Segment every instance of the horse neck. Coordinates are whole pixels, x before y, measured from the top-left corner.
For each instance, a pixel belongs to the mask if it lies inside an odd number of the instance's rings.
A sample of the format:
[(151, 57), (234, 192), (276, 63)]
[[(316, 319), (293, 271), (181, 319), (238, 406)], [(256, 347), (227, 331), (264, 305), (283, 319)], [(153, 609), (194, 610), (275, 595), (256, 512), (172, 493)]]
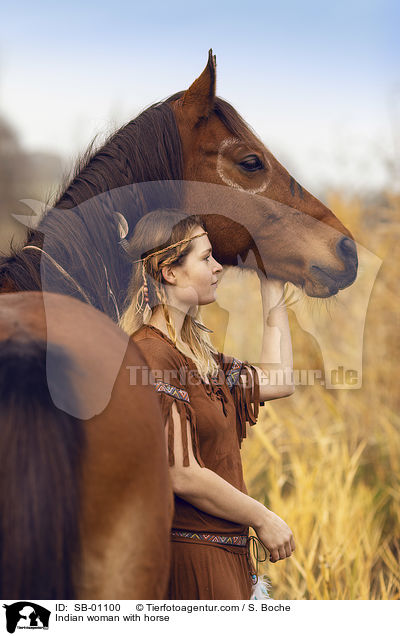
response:
[(116, 132), (102, 148), (91, 155), (88, 150), (79, 161), (71, 181), (63, 190), (52, 209), (48, 210), (40, 222), (36, 231), (31, 232), (29, 242), (41, 247), (63, 269), (76, 281), (75, 289), (43, 254), (40, 259), (29, 250), (19, 256), (26, 263), (26, 259), (45, 269), (45, 290), (75, 295), (78, 285), (84, 289), (94, 306), (116, 319), (115, 303), (121, 308), (125, 299), (131, 271), (130, 263), (119, 243), (120, 239), (115, 212), (123, 213), (128, 223), (130, 237), (139, 218), (162, 203), (167, 207), (177, 207), (180, 203), (180, 182), (183, 177), (183, 165), (181, 143), (172, 109), (166, 104), (156, 104)]

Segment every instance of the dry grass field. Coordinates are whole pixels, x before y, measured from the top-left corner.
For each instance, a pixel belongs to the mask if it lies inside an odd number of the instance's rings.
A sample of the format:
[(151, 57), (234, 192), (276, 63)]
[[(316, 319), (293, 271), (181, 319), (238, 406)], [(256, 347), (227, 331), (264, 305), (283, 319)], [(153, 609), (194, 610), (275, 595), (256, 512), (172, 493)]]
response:
[[(288, 398), (269, 402), (262, 410), (257, 425), (251, 428), (242, 453), (247, 486), (250, 495), (261, 501), (284, 519), (295, 533), (296, 549), (291, 558), (272, 564), (260, 564), (260, 571), (271, 580), (274, 599), (400, 599), (400, 429), (398, 379), (399, 340), (395, 330), (398, 325), (398, 307), (397, 266), (400, 238), (400, 196), (387, 194), (375, 205), (366, 206), (357, 200), (344, 200), (339, 194), (331, 194), (328, 204), (351, 231), (360, 247), (360, 276), (371, 280), (361, 288), (356, 285), (330, 300), (299, 299), (309, 307), (321, 334), (317, 341), (301, 328), (291, 305), (289, 312), (293, 344), (295, 369), (322, 369), (321, 340), (326, 358), (340, 351), (339, 359), (356, 359), (351, 351), (346, 351), (346, 344), (354, 348), (354, 329), (361, 333), (362, 355), (362, 387), (355, 389), (330, 389), (317, 385), (298, 385), (294, 394)], [(258, 291), (258, 279), (253, 274), (237, 275), (232, 269), (223, 280), (218, 291), (218, 305), (203, 311), (204, 320), (215, 330), (215, 343), (223, 347), (223, 333), (229, 321), (224, 351), (255, 362), (261, 336), (261, 303)], [(363, 247), (380, 259), (380, 268), (373, 274)]]

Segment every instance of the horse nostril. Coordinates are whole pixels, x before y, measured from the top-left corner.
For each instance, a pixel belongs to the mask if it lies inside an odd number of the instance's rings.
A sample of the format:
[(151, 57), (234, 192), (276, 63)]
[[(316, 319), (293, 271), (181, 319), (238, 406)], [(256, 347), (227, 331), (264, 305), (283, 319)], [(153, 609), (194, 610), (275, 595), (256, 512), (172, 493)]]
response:
[(349, 261), (357, 261), (357, 251), (356, 246), (354, 241), (347, 237), (343, 237), (338, 243), (337, 246), (337, 251), (338, 255), (343, 257), (344, 260)]

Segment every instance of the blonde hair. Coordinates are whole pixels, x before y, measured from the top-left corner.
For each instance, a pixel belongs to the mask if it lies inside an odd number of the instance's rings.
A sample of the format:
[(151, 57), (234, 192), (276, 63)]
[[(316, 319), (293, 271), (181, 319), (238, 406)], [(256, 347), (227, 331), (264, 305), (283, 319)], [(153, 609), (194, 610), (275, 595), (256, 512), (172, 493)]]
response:
[[(205, 229), (202, 219), (196, 215), (189, 216), (178, 210), (157, 209), (147, 214), (138, 221), (133, 237), (129, 240), (128, 255), (134, 261), (182, 240), (189, 238), (194, 228), (199, 227)], [(175, 327), (168, 308), (168, 302), (161, 270), (165, 265), (182, 265), (186, 257), (193, 248), (193, 243), (189, 241), (147, 258), (144, 262), (150, 309), (160, 305), (163, 311), (169, 336), (175, 345), (179, 349)], [(205, 379), (216, 374), (218, 370), (218, 365), (213, 354), (218, 353), (207, 334), (195, 322), (201, 320), (199, 307), (194, 315), (186, 314), (181, 331), (182, 342), (188, 345), (193, 354), (193, 360), (201, 377)], [(133, 263), (133, 269), (124, 310), (119, 323), (120, 327), (131, 336), (144, 324), (142, 311), (137, 311), (136, 307), (139, 296), (143, 293), (143, 261)]]

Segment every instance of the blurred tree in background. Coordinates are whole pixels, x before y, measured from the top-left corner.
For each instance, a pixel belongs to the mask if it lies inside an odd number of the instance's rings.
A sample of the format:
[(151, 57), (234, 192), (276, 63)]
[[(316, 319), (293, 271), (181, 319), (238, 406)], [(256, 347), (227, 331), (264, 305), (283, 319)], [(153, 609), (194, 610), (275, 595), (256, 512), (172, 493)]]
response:
[(6, 120), (0, 116), (0, 250), (7, 252), (12, 235), (18, 240), (24, 239), (26, 229), (10, 215), (15, 214), (29, 214), (30, 210), (19, 200), (32, 198), (45, 202), (59, 183), (62, 178), (65, 167), (65, 163), (58, 155), (41, 152), (30, 153), (24, 150), (18, 138), (17, 134)]

